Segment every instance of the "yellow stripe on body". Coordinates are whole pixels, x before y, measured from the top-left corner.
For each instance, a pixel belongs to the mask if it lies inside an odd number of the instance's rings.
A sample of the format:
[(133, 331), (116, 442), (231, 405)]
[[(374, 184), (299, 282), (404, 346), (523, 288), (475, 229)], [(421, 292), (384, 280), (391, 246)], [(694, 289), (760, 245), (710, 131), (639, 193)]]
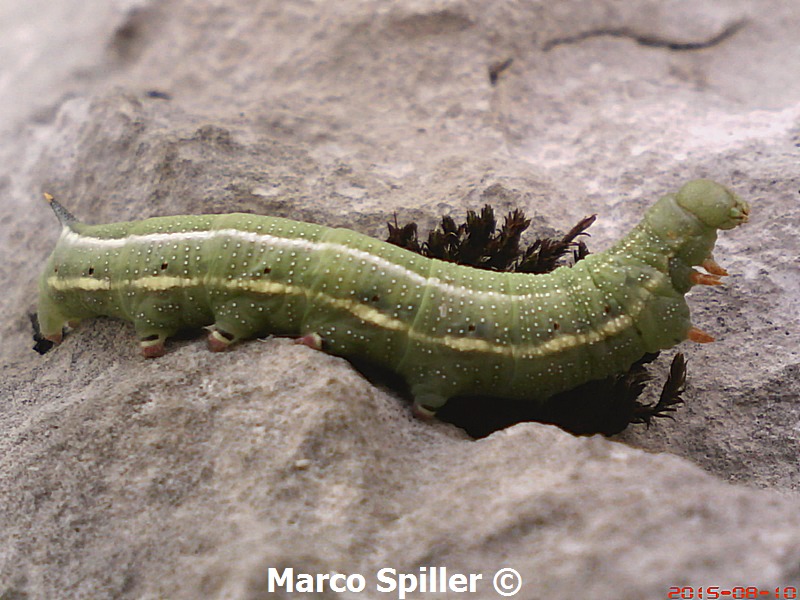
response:
[(63, 292), (79, 290), (82, 291), (96, 291), (111, 290), (112, 286), (110, 280), (99, 279), (88, 277), (79, 277), (66, 279), (55, 276), (52, 276), (47, 279), (47, 286), (56, 291)]
[[(434, 336), (413, 330), (409, 324), (380, 311), (374, 307), (349, 299), (333, 297), (321, 292), (315, 292), (300, 286), (273, 281), (250, 281), (239, 279), (159, 276), (120, 281), (113, 284), (108, 280), (80, 277), (65, 279), (52, 275), (46, 282), (57, 291), (106, 291), (129, 288), (151, 291), (162, 291), (206, 285), (214, 288), (268, 295), (307, 295), (332, 307), (346, 311), (365, 323), (388, 330), (403, 332), (412, 340), (457, 351), (521, 357), (542, 357), (561, 352), (583, 345), (593, 344), (618, 334), (632, 326), (635, 318), (645, 308), (645, 302), (640, 300), (634, 304), (630, 314), (614, 317), (588, 333), (563, 333), (545, 342), (512, 346), (483, 339), (452, 336)], [(649, 292), (658, 285), (660, 277), (655, 277), (642, 286)]]

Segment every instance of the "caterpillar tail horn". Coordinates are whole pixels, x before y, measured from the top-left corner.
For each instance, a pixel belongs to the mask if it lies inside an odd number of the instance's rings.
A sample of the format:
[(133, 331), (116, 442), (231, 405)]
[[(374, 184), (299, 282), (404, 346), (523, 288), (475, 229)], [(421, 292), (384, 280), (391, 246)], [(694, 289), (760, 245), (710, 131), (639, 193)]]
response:
[(50, 205), (52, 209), (62, 226), (72, 229), (72, 225), (78, 222), (77, 218), (59, 203), (51, 194), (44, 192), (43, 195), (44, 197)]

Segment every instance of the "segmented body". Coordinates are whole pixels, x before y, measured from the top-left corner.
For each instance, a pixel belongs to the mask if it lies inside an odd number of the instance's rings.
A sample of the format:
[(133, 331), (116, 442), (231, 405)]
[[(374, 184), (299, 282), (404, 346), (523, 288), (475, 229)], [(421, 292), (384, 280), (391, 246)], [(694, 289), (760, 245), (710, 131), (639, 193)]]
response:
[(213, 324), (212, 348), (266, 333), (319, 334), (326, 350), (336, 355), (361, 357), (389, 367), (407, 378), (418, 404), (434, 411), (452, 396), (468, 393), (540, 400), (588, 381), (622, 371), (645, 354), (675, 345), (690, 335), (689, 309), (683, 296), (693, 283), (705, 283), (691, 267), (705, 262), (709, 266), (717, 228), (731, 228), (747, 219), (748, 206), (720, 185), (698, 180), (654, 204), (639, 225), (611, 249), (545, 275), (489, 272), (430, 259), (354, 232), (270, 217), (242, 214), (160, 217), (142, 221), (93, 226), (80, 224), (58, 205), (54, 205), (65, 227), (40, 281), (39, 318), (43, 335), (59, 342), (64, 323), (103, 314), (133, 321), (146, 354), (160, 354), (164, 339), (183, 329)]

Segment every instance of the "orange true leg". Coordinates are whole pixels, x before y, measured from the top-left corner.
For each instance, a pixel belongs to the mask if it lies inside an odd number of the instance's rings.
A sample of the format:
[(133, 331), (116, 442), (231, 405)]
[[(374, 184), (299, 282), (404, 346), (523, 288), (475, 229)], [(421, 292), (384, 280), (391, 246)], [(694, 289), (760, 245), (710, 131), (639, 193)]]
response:
[(729, 273), (715, 261), (713, 257), (709, 257), (702, 262), (701, 265), (708, 273), (719, 276), (725, 276)]
[(693, 326), (688, 330), (688, 339), (695, 342), (700, 343), (707, 343), (714, 342), (715, 338), (703, 331)]
[(694, 284), (707, 285), (711, 286), (720, 285), (723, 283), (720, 279), (720, 275), (708, 274), (704, 274), (697, 271), (693, 271), (689, 277), (690, 281)]

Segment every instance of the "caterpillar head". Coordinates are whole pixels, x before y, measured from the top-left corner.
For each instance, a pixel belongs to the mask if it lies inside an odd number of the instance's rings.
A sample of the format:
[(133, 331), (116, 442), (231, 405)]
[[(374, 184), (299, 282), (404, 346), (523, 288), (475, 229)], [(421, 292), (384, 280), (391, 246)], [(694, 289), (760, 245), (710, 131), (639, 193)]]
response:
[(712, 228), (726, 230), (731, 229), (747, 221), (749, 216), (750, 208), (748, 203), (723, 186), (712, 181), (703, 179), (698, 179), (685, 184), (679, 191), (676, 197), (677, 204), (691, 213), (704, 224)]

